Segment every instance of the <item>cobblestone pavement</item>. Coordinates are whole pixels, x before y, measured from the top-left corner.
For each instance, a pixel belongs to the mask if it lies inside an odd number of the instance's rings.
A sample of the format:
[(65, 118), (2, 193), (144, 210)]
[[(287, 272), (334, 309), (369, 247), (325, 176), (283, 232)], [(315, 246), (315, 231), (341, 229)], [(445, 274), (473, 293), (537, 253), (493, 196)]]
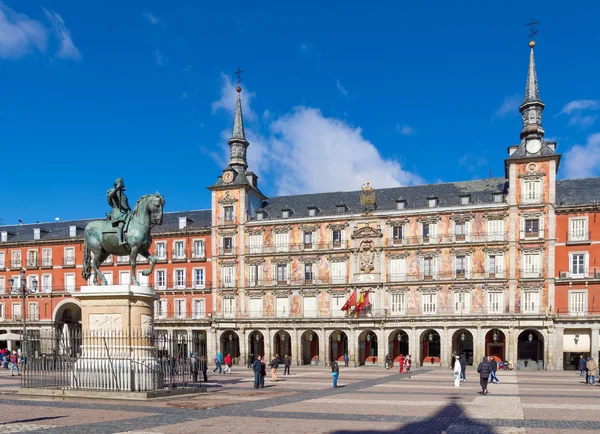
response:
[(2, 402), (0, 417), (0, 433), (34, 432), (47, 434), (92, 433), (194, 433), (205, 430), (264, 434), (275, 433), (440, 433), (452, 434), (473, 433), (574, 433), (600, 431), (600, 386), (586, 386), (576, 372), (499, 372), (500, 384), (489, 385), (489, 395), (481, 396), (478, 375), (470, 369), (467, 374), (469, 380), (455, 389), (450, 369), (428, 368), (417, 370), (410, 378), (405, 374), (373, 367), (341, 368), (339, 388), (333, 390), (330, 371), (324, 367), (300, 367), (292, 370), (292, 376), (279, 376), (280, 381), (272, 383), (267, 380), (265, 389), (252, 389), (252, 372), (240, 367), (231, 375), (209, 375), (209, 394), (144, 401), (31, 398), (17, 395), (19, 377), (9, 377), (8, 372), (0, 369), (0, 391)]

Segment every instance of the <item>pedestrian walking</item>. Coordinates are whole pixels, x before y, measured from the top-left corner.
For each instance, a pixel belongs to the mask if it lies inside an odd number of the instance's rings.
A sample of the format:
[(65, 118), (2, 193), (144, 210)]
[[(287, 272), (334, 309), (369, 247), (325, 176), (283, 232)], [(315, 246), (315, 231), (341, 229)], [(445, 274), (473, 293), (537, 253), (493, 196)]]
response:
[(595, 383), (595, 375), (597, 367), (597, 365), (593, 358), (589, 357), (586, 363), (586, 367), (588, 372), (589, 382), (588, 380), (587, 384), (594, 385)]
[(499, 380), (496, 375), (497, 367), (497, 363), (494, 357), (492, 356), (490, 356), (491, 373), (490, 378), (490, 383), (499, 383)]
[(404, 371), (405, 367), (405, 358), (403, 354), (400, 354), (399, 357), (399, 372), (401, 375)]
[(263, 369), (260, 356), (259, 356), (253, 361), (254, 383), (254, 389), (258, 389), (260, 385), (260, 381), (262, 369)]
[(460, 356), (459, 360), (461, 367), (461, 381), (466, 381), (466, 376), (467, 360), (466, 356), (463, 352)]
[(349, 367), (349, 359), (348, 354), (344, 354), (344, 359), (345, 367)]
[(451, 368), (454, 370), (455, 363), (457, 359), (456, 358), (456, 354), (454, 353), (452, 353), (451, 358)]
[(583, 355), (582, 353), (580, 356), (579, 362), (579, 366), (578, 366), (580, 373), (579, 377), (583, 377), (585, 372), (586, 360)]
[(453, 373), (454, 377), (454, 387), (460, 387), (461, 371), (462, 373), (461, 364), (458, 356), (455, 355), (454, 369)]
[(260, 387), (262, 388), (266, 387), (264, 385), (266, 374), (266, 364), (263, 357), (260, 358), (261, 366), (260, 383)]
[(190, 357), (190, 365), (193, 379), (193, 383), (198, 383), (199, 367), (200, 364), (197, 355), (191, 352)]
[(200, 369), (202, 372), (203, 376), (203, 380), (205, 383), (208, 382), (207, 373), (208, 365), (208, 361), (206, 357), (206, 356), (203, 355), (200, 359)]
[(214, 361), (215, 365), (216, 365), (214, 370), (213, 371), (214, 374), (218, 369), (220, 375), (221, 373), (222, 375), (222, 354), (219, 352), (215, 358)]
[(228, 373), (231, 374), (232, 358), (230, 354), (228, 353), (225, 357), (224, 363), (225, 361), (225, 366), (224, 373)]
[(276, 372), (278, 368), (280, 361), (277, 354), (272, 358), (272, 359), (269, 366), (270, 366), (271, 370), (271, 379), (272, 383), (277, 381), (277, 377)]
[(392, 360), (390, 354), (387, 354), (385, 358), (385, 369), (390, 369), (392, 366)]
[(286, 354), (284, 357), (284, 371), (283, 375), (290, 375), (291, 358)]
[(19, 372), (19, 368), (18, 364), (19, 360), (16, 351), (13, 350), (13, 351), (10, 357), (10, 363), (9, 368), (10, 366), (10, 372), (11, 376), (14, 376), (14, 370), (16, 370), (17, 375), (21, 377), (21, 373)]
[(251, 353), (250, 353), (247, 358), (247, 367), (250, 368), (248, 369), (253, 368), (254, 358), (253, 354)]
[(488, 359), (488, 357), (484, 356), (481, 363), (477, 366), (477, 371), (480, 375), (480, 384), (482, 388), (482, 395), (486, 395), (488, 392), (487, 388), (488, 386), (488, 382), (491, 372), (491, 365)]
[(337, 361), (335, 360), (334, 360), (331, 365), (332, 374), (333, 378), (333, 388), (337, 388), (338, 387), (337, 385), (339, 374), (339, 366)]
[(406, 373), (410, 375), (409, 376), (408, 378), (410, 378), (411, 368), (412, 364), (411, 360), (411, 356), (410, 354), (406, 357), (405, 362), (405, 368), (404, 368)]

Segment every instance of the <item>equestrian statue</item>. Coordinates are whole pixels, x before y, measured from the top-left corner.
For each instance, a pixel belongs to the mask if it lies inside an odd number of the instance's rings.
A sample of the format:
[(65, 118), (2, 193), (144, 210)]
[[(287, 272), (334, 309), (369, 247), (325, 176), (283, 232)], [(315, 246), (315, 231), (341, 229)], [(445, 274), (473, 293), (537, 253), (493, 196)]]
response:
[(153, 226), (162, 224), (165, 199), (158, 193), (145, 195), (139, 198), (132, 212), (125, 191), (125, 186), (122, 178), (118, 178), (111, 189), (107, 193), (107, 200), (112, 209), (105, 220), (95, 220), (88, 223), (85, 230), (84, 245), (84, 259), (82, 275), (85, 280), (89, 279), (93, 268), (94, 272), (93, 285), (99, 285), (98, 276), (104, 286), (108, 283), (99, 268), (109, 255), (129, 256), (131, 268), (130, 283), (134, 285), (139, 285), (136, 276), (136, 260), (139, 253), (151, 262), (150, 268), (141, 272), (145, 276), (149, 276), (152, 272), (156, 263), (156, 258), (150, 254), (152, 239), (150, 233)]

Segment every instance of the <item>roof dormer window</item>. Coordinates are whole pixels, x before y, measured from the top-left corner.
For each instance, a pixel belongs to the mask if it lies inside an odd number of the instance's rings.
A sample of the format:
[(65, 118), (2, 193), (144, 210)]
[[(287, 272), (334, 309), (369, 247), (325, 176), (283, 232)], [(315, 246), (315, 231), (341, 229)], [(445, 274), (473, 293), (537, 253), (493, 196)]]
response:
[(469, 205), (471, 202), (471, 197), (468, 195), (464, 195), (466, 196), (460, 196), (460, 204), (463, 205)]
[(428, 197), (427, 200), (427, 204), (429, 208), (432, 208), (438, 206), (438, 198), (436, 197)]
[(493, 196), (493, 202), (496, 203), (502, 203), (504, 198), (503, 194), (501, 193), (494, 193)]
[(39, 240), (40, 238), (40, 228), (34, 228), (34, 240)]
[(76, 237), (77, 233), (77, 227), (73, 225), (71, 226), (69, 226), (69, 236), (73, 238), (74, 237)]
[(291, 210), (289, 209), (283, 209), (282, 212), (282, 218), (289, 218), (291, 215)]
[(259, 220), (263, 220), (264, 216), (264, 212), (262, 211), (258, 211), (256, 214), (256, 219)]
[(310, 217), (314, 217), (316, 216), (318, 212), (318, 208), (314, 207), (309, 207), (308, 210), (308, 214)]
[(396, 209), (406, 209), (407, 201), (403, 199), (397, 199), (396, 202)]
[(340, 205), (336, 205), (336, 211), (338, 214), (342, 214), (346, 212), (347, 211), (347, 207), (345, 205), (341, 204)]
[(187, 217), (185, 216), (181, 217), (179, 217), (179, 229), (185, 229), (187, 225)]
[(7, 231), (4, 231), (0, 232), (0, 241), (3, 242), (7, 242), (8, 234), (8, 232)]

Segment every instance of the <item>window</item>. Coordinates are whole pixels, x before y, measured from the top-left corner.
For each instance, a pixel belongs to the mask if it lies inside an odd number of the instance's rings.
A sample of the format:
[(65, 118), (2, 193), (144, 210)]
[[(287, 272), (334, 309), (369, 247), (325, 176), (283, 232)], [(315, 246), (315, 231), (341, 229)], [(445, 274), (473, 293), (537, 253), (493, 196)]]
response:
[(523, 292), (523, 300), (522, 304), (524, 313), (538, 313), (539, 309), (539, 292)]
[(74, 248), (69, 247), (64, 249), (65, 258), (64, 259), (64, 265), (69, 266), (74, 266), (75, 264), (75, 255)]
[(183, 241), (174, 241), (173, 248), (173, 259), (185, 259), (185, 242)]
[(502, 313), (504, 309), (503, 308), (503, 292), (488, 292), (487, 301), (487, 305), (488, 313)]
[(68, 273), (70, 274), (64, 274), (65, 291), (70, 292), (74, 292), (76, 283), (75, 282), (75, 274)]
[(585, 253), (570, 253), (570, 277), (575, 278), (582, 278), (587, 276), (587, 269), (588, 255)]
[(143, 271), (137, 271), (137, 279), (139, 283), (139, 286), (145, 287), (149, 287), (149, 276), (144, 276), (144, 275)]
[(427, 199), (428, 207), (433, 208), (431, 207), (436, 207), (438, 204), (438, 199), (436, 198), (429, 198)]
[(275, 237), (276, 251), (279, 252), (284, 252), (289, 251), (289, 233), (276, 233)]
[(494, 193), (493, 196), (493, 202), (496, 203), (502, 203), (504, 198), (502, 193)]
[(332, 262), (331, 265), (331, 283), (335, 284), (342, 283), (346, 283), (346, 262)]
[(34, 240), (39, 240), (40, 238), (40, 228), (34, 228)]
[(393, 232), (393, 244), (402, 244), (403, 240), (403, 226), (394, 226), (392, 230)]
[(72, 237), (76, 237), (77, 233), (77, 227), (75, 226), (69, 226), (69, 236)]
[(263, 212), (257, 212), (256, 215), (258, 221), (263, 220)]
[(105, 272), (103, 273), (107, 282), (107, 285), (112, 285), (113, 283), (113, 274), (110, 270), (109, 272)]
[(276, 278), (277, 282), (277, 284), (282, 285), (288, 284), (287, 283), (288, 276), (287, 273), (288, 265), (286, 264), (279, 264), (281, 265), (277, 265), (277, 271), (276, 269), (277, 274)]
[(422, 294), (422, 313), (425, 314), (435, 314), (437, 310), (437, 294), (433, 293), (429, 293), (431, 294)]
[(122, 285), (129, 285), (131, 284), (130, 273), (129, 271), (123, 271), (119, 272), (119, 284)]
[(469, 205), (471, 201), (471, 197), (469, 196), (461, 196), (460, 199), (460, 204), (463, 205)]
[(231, 318), (235, 316), (235, 298), (227, 298), (223, 299), (223, 308), (224, 316), (227, 318)]
[(200, 268), (198, 269), (194, 269), (193, 272), (193, 285), (194, 289), (201, 289), (205, 288), (205, 270), (204, 268)]
[(289, 303), (288, 298), (282, 297), (277, 297), (276, 300), (276, 316), (279, 317), (287, 317), (289, 313), (289, 311), (288, 307)]
[(195, 318), (202, 318), (206, 316), (206, 310), (205, 299), (197, 299), (193, 301), (193, 314)]
[(304, 317), (316, 317), (317, 315), (317, 300), (315, 296), (305, 296), (303, 299), (303, 309)]
[(405, 313), (405, 293), (399, 293), (390, 295), (390, 299), (391, 315), (400, 315)]
[(21, 312), (21, 304), (19, 303), (13, 303), (12, 306), (12, 310), (13, 320), (17, 320), (22, 319)]
[(185, 299), (177, 299), (174, 301), (175, 307), (175, 314), (176, 318), (185, 318), (186, 316), (186, 303)]
[(397, 200), (396, 203), (396, 209), (405, 209), (406, 207), (406, 201), (404, 200)]
[(488, 278), (504, 278), (504, 263), (503, 259), (504, 259), (503, 255), (489, 254), (487, 260), (487, 270)]
[(455, 273), (457, 278), (464, 278), (466, 273), (466, 260), (465, 256), (456, 256), (455, 259)]
[(424, 279), (433, 279), (435, 274), (435, 261), (433, 257), (427, 257), (423, 258), (423, 271)]
[(20, 268), (21, 266), (21, 252), (17, 250), (18, 251), (12, 251), (11, 254), (11, 267), (14, 268)]
[(525, 232), (524, 236), (527, 238), (538, 238), (539, 236), (539, 218), (534, 218), (536, 219), (525, 219), (524, 223), (525, 227)]
[(227, 266), (222, 268), (222, 274), (223, 286), (226, 287), (234, 287), (235, 285), (235, 267)]
[(227, 222), (233, 222), (234, 220), (234, 207), (232, 206), (225, 206), (223, 209), (224, 217), (224, 221)]
[(183, 269), (178, 269), (174, 270), (174, 276), (175, 284), (174, 288), (177, 289), (185, 289), (186, 287), (185, 270)]
[(523, 201), (526, 203), (536, 203), (540, 202), (541, 196), (541, 182), (538, 180), (534, 181), (525, 181), (523, 185)]
[(304, 266), (304, 273), (305, 283), (309, 284), (313, 284), (314, 282), (313, 268), (313, 264), (311, 263), (305, 263)]
[(466, 223), (464, 222), (455, 222), (454, 227), (455, 241), (465, 241), (466, 237)]
[(21, 279), (20, 275), (11, 276), (12, 280), (13, 278), (13, 283), (10, 289), (12, 290), (10, 291), (18, 290), (20, 287), (21, 283)]
[(38, 303), (29, 303), (28, 306), (28, 320), (39, 320), (39, 310)]
[(167, 309), (167, 300), (157, 300), (155, 303), (155, 317), (158, 318), (164, 318), (166, 317)]
[(437, 225), (434, 223), (430, 223), (424, 222), (426, 223), (422, 223), (422, 239), (423, 243), (434, 243), (438, 240), (436, 238), (437, 232)]
[(155, 289), (163, 290), (166, 289), (167, 285), (166, 280), (166, 271), (164, 270), (157, 270), (155, 274)]
[(313, 244), (313, 232), (304, 231), (303, 238), (304, 239), (303, 244), (304, 242), (304, 247), (307, 248), (311, 249)]
[(389, 279), (391, 282), (404, 281), (406, 278), (406, 258), (395, 258), (390, 260), (390, 274)]
[(252, 317), (256, 318), (261, 316), (262, 314), (262, 304), (263, 306), (262, 298), (250, 298), (249, 301), (249, 316)]
[(155, 255), (157, 260), (165, 260), (167, 256), (166, 253), (166, 246), (165, 242), (157, 242), (155, 245)]
[(570, 230), (568, 240), (574, 242), (583, 241), (587, 241), (589, 240), (587, 228), (587, 218), (574, 218), (569, 220)]
[(344, 239), (344, 234), (343, 230), (336, 229), (332, 231), (333, 248), (338, 248), (343, 247)]
[(569, 315), (585, 315), (587, 312), (587, 291), (569, 291)]
[(52, 266), (52, 250), (50, 249), (43, 249), (42, 252), (42, 265), (43, 267), (47, 267)]
[(289, 218), (290, 216), (290, 211), (288, 210), (283, 210), (282, 213), (282, 218)]
[(45, 293), (49, 293), (52, 292), (52, 277), (53, 276), (45, 274), (47, 275), (42, 275), (41, 287), (41, 291)]
[(315, 208), (309, 208), (309, 216), (313, 217), (317, 215), (317, 209)]
[(454, 312), (461, 314), (467, 314), (471, 312), (471, 294), (466, 292), (456, 292), (454, 295)]
[(345, 213), (346, 211), (346, 206), (344, 205), (340, 205), (336, 206), (336, 212), (339, 214)]
[(7, 237), (8, 233), (6, 231), (2, 231), (1, 233), (0, 231), (0, 241), (3, 242), (7, 242)]
[(488, 220), (487, 225), (488, 241), (504, 241), (504, 220)]
[(204, 240), (194, 240), (193, 242), (193, 246), (192, 257), (195, 258), (204, 258), (205, 256), (205, 244)]
[(27, 254), (27, 266), (30, 267), (37, 267), (38, 265), (38, 251), (36, 250), (29, 250)]
[(541, 268), (540, 253), (525, 253), (523, 256), (523, 261), (522, 270), (524, 278), (534, 278), (541, 277)]
[(233, 253), (233, 238), (231, 237), (225, 237), (222, 239), (223, 243), (223, 249), (224, 253)]
[(251, 286), (261, 285), (261, 279), (262, 281), (260, 273), (261, 267), (257, 264), (250, 264), (249, 267), (249, 272), (248, 276), (249, 284)]
[(6, 281), (4, 276), (0, 276), (0, 291), (3, 292), (6, 290)]
[(178, 224), (178, 226), (180, 230), (186, 228), (188, 220), (186, 216), (180, 216), (178, 219), (179, 226)]
[(6, 265), (5, 262), (5, 254), (4, 252), (0, 252), (0, 269), (4, 269)]
[(4, 304), (0, 304), (0, 320), (2, 320), (2, 322), (5, 318), (5, 313)]
[(249, 253), (252, 254), (261, 253), (262, 251), (262, 234), (258, 233), (260, 234), (253, 234), (249, 235), (248, 241), (249, 247)]
[(37, 292), (41, 292), (39, 282), (38, 276), (36, 275), (28, 275), (26, 280), (27, 288), (33, 291), (35, 290)]
[(345, 312), (341, 310), (345, 303), (346, 298), (344, 296), (334, 295), (333, 295), (331, 299), (332, 301), (332, 316), (339, 317), (344, 316)]

